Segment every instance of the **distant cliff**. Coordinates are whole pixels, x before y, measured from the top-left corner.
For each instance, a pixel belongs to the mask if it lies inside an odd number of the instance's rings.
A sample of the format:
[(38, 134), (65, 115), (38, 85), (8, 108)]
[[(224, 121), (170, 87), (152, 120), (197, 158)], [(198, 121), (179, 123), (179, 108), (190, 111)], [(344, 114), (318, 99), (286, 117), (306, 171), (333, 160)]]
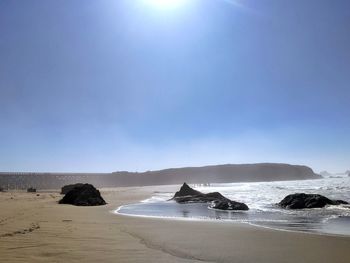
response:
[(273, 181), (317, 179), (322, 177), (314, 173), (311, 168), (305, 166), (282, 164), (264, 163), (258, 164), (242, 164), (236, 165), (232, 164), (198, 167), (177, 168), (167, 169), (156, 171), (149, 171), (140, 173), (130, 172), (98, 173), (0, 173), (0, 187), (7, 189), (25, 189), (32, 187), (39, 189), (57, 189), (67, 184), (78, 183), (89, 183), (99, 187), (136, 186), (174, 184), (182, 184), (183, 182), (194, 183), (218, 183), (241, 182)]
[(119, 172), (112, 173), (117, 175), (122, 185), (149, 185), (172, 184), (179, 184), (184, 182), (193, 183), (219, 183), (242, 182), (274, 181), (316, 179), (321, 178), (321, 176), (314, 173), (312, 169), (306, 166), (284, 164), (268, 163), (260, 163), (256, 164), (231, 164), (210, 166), (198, 167), (176, 168), (154, 171), (150, 171), (141, 173)]

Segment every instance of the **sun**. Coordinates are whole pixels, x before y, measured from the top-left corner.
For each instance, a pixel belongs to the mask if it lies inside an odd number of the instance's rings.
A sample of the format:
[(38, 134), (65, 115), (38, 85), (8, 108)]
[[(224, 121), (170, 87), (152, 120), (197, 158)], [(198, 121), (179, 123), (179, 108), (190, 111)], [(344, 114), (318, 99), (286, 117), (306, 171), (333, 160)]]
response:
[(144, 1), (153, 6), (158, 8), (167, 9), (176, 8), (182, 5), (187, 0), (144, 0)]

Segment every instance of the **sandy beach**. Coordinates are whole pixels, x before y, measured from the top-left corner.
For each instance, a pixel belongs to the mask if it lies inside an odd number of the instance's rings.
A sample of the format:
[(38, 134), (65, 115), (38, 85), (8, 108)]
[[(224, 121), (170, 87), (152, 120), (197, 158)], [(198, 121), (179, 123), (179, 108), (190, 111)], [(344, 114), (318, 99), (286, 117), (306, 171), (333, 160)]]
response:
[(191, 221), (132, 217), (117, 215), (111, 212), (121, 205), (133, 203), (151, 196), (156, 191), (175, 191), (179, 186), (144, 187), (101, 189), (102, 194), (109, 205), (97, 207), (78, 207), (67, 205), (60, 205), (56, 202), (62, 197), (58, 192), (50, 192), (28, 193), (14, 192), (0, 193), (0, 254), (2, 262), (161, 262), (317, 262), (350, 262), (350, 237), (345, 237), (308, 234), (280, 231), (260, 228), (244, 224), (198, 221)]

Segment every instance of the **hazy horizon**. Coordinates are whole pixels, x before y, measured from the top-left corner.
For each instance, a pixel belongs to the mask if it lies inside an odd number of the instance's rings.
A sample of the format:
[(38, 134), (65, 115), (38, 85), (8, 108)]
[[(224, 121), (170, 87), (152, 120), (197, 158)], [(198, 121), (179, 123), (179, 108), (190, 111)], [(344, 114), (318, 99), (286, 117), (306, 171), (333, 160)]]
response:
[[(194, 168), (211, 167), (216, 166), (237, 165), (244, 165), (265, 164), (278, 164), (295, 165), (306, 166), (306, 165), (294, 163), (278, 163), (263, 162), (259, 163), (219, 163), (205, 164), (194, 166), (189, 165), (187, 166), (181, 166), (167, 167), (154, 169), (146, 170), (139, 170), (135, 171), (127, 170), (115, 170), (107, 172), (100, 172), (102, 173), (106, 173), (125, 172), (135, 173), (154, 172), (164, 170), (174, 169), (189, 168)], [(43, 171), (40, 170), (36, 171), (0, 171), (0, 173), (32, 173), (30, 172), (37, 173), (87, 173), (85, 174), (92, 173), (100, 173), (96, 171), (94, 172), (78, 171), (74, 172), (68, 171), (62, 170), (64, 171)], [(330, 174), (343, 173), (348, 171), (337, 172), (329, 171), (326, 171), (332, 173)], [(317, 174), (319, 172), (315, 171), (313, 171)], [(322, 172), (326, 172), (324, 171), (319, 171)], [(308, 167), (311, 168), (312, 170), (312, 167)]]
[(155, 170), (174, 167), (201, 166), (215, 164), (258, 163), (263, 162), (307, 165), (315, 171), (343, 172), (350, 169), (350, 87), (350, 1), (310, 0), (281, 1), (273, 0), (180, 0), (159, 4), (159, 0), (82, 1), (70, 0), (53, 1), (43, 0), (23, 1), (3, 0), (0, 6), (0, 171), (63, 172), (99, 172)]

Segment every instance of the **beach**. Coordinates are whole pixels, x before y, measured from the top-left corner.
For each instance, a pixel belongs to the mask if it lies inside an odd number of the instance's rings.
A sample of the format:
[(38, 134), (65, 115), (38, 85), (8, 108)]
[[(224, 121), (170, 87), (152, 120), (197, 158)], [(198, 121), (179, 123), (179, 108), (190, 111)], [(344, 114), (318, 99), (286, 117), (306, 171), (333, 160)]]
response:
[(119, 206), (136, 202), (148, 198), (158, 191), (176, 191), (179, 186), (152, 186), (148, 187), (133, 187), (101, 189), (102, 195), (109, 205), (94, 207), (78, 207), (67, 205), (58, 205), (58, 200), (62, 197), (57, 191), (33, 193), (17, 192), (0, 193), (0, 249), (1, 261), (6, 262), (148, 262), (303, 262), (350, 262), (350, 238), (346, 237), (281, 231), (258, 227), (240, 223), (163, 219), (125, 216), (113, 213)]

